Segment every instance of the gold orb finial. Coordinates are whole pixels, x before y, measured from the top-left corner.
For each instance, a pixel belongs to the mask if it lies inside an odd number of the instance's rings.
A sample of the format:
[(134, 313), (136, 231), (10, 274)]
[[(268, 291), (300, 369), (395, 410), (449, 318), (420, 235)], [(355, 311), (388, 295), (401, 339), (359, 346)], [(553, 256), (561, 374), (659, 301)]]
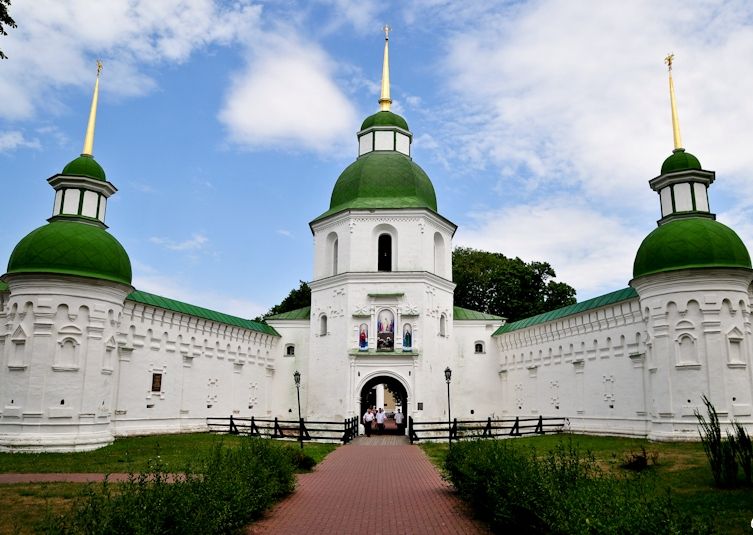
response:
[(84, 155), (93, 156), (93, 148), (95, 127), (99, 88), (99, 79), (103, 66), (102, 60), (97, 59), (96, 62), (97, 68), (97, 72), (87, 127), (82, 154)]
[(391, 106), (392, 100), (390, 96), (389, 60), (389, 33), (392, 29), (386, 23), (383, 28), (385, 35), (384, 55), (382, 76), (381, 93), (379, 101), (381, 111), (389, 111)]
[(385, 24), (383, 28), (383, 30), (385, 34), (385, 40), (389, 40), (389, 32), (391, 31), (391, 27), (389, 25)]
[(667, 64), (669, 71), (671, 71), (674, 57), (674, 53), (670, 53), (664, 58), (664, 62)]
[(674, 145), (675, 151), (683, 149), (680, 130), (679, 117), (677, 110), (676, 99), (672, 73), (672, 68), (674, 60), (674, 53), (669, 53), (664, 60), (668, 67), (669, 73), (669, 78), (670, 100), (672, 120)]

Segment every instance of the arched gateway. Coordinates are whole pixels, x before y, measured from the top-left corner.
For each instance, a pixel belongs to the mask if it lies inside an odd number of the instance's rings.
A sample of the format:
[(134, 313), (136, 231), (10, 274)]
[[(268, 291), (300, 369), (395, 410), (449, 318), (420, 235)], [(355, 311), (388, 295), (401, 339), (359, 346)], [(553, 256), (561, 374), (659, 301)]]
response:
[(391, 434), (404, 434), (407, 421), (408, 394), (406, 386), (396, 377), (389, 375), (382, 374), (373, 376), (366, 380), (360, 390), (359, 413), (361, 418), (369, 407), (382, 408), (390, 417), (389, 423), (393, 422), (391, 414), (400, 410), (404, 416), (403, 425), (397, 427), (388, 424), (385, 432)]

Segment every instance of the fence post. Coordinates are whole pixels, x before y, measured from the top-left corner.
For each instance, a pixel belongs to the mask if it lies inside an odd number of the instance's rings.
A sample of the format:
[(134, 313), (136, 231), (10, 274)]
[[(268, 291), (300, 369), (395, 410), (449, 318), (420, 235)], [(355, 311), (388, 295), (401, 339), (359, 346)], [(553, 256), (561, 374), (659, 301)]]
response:
[(451, 428), (450, 433), (451, 438), (453, 438), (457, 440), (458, 432), (458, 425), (457, 418), (453, 418), (453, 424)]
[(256, 425), (254, 417), (252, 415), (251, 422), (251, 426), (249, 434), (252, 436), (260, 436), (260, 433), (258, 428)]
[(516, 418), (513, 426), (509, 434), (511, 436), (520, 436), (519, 425), (519, 417), (516, 416)]
[(274, 422), (274, 428), (272, 437), (273, 439), (278, 438), (282, 438), (285, 436), (279, 424), (278, 419), (279, 418), (275, 417)]
[(413, 420), (412, 416), (408, 416), (408, 430), (409, 440), (412, 445), (414, 441), (413, 439), (414, 435), (413, 426)]
[(491, 437), (492, 435), (492, 422), (491, 417), (488, 417), (486, 426), (483, 433), (482, 437)]
[(238, 429), (234, 421), (232, 414), (230, 416), (229, 429), (229, 433), (232, 434), (239, 434)]
[(543, 425), (543, 418), (540, 414), (539, 419), (537, 425), (535, 429), (534, 433), (540, 434), (544, 434)]

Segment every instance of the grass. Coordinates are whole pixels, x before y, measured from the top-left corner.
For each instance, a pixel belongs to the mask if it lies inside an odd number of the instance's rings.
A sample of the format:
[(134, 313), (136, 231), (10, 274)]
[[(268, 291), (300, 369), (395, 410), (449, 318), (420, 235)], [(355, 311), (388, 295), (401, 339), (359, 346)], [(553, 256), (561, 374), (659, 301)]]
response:
[[(194, 433), (118, 438), (112, 445), (89, 452), (71, 453), (0, 453), (0, 473), (123, 473), (131, 471), (138, 472), (146, 469), (148, 460), (158, 455), (168, 468), (179, 471), (188, 464), (209, 452), (219, 440), (230, 447), (241, 442), (246, 437), (205, 433)], [(304, 448), (305, 452), (319, 462), (337, 446), (330, 444), (308, 443)]]
[[(658, 452), (658, 463), (649, 469), (657, 477), (657, 486), (660, 490), (671, 489), (674, 502), (684, 511), (694, 515), (706, 516), (711, 519), (720, 533), (750, 533), (753, 516), (753, 489), (722, 490), (715, 488), (713, 479), (701, 442), (651, 442), (640, 439), (578, 435), (547, 435), (536, 437), (526, 437), (514, 439), (519, 445), (533, 447), (543, 452), (552, 449), (560, 441), (572, 436), (574, 443), (581, 449), (591, 451), (602, 467), (614, 471), (624, 471), (619, 466), (630, 453), (640, 452), (643, 446), (649, 453)], [(444, 471), (443, 465), (448, 449), (448, 444), (427, 443), (420, 446), (434, 464)]]
[[(111, 445), (91, 452), (26, 454), (22, 453), (0, 453), (0, 473), (111, 473), (138, 472), (146, 470), (149, 459), (158, 455), (168, 468), (177, 471), (196, 459), (207, 455), (218, 442), (231, 446), (239, 444), (247, 437), (201, 433), (131, 437), (118, 439)], [(0, 485), (0, 535), (34, 533), (34, 525), (49, 511), (61, 513), (68, 509), (86, 484), (84, 483), (29, 483)], [(336, 448), (336, 444), (306, 443), (303, 451), (319, 463)], [(290, 447), (298, 449), (297, 443), (290, 443)]]

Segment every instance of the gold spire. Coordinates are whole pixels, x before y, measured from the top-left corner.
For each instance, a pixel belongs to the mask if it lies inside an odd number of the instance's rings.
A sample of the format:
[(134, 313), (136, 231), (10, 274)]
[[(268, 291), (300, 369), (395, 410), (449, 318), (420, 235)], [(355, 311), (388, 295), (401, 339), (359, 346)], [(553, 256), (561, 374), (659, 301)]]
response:
[(99, 78), (103, 65), (101, 61), (97, 59), (97, 75), (95, 83), (91, 106), (82, 154), (83, 155), (93, 156), (93, 147), (97, 108), (99, 87)]
[(389, 39), (389, 33), (392, 29), (386, 24), (383, 29), (385, 33), (385, 41), (384, 54), (382, 78), (381, 91), (381, 96), (379, 100), (381, 111), (390, 111), (392, 100), (390, 96), (389, 61), (389, 51), (388, 47)]
[(669, 83), (673, 131), (674, 145), (675, 150), (683, 149), (680, 131), (678, 113), (677, 114), (676, 100), (674, 86), (672, 75), (672, 66), (674, 58), (674, 54), (671, 53), (666, 56), (665, 61), (668, 67), (669, 73)]

